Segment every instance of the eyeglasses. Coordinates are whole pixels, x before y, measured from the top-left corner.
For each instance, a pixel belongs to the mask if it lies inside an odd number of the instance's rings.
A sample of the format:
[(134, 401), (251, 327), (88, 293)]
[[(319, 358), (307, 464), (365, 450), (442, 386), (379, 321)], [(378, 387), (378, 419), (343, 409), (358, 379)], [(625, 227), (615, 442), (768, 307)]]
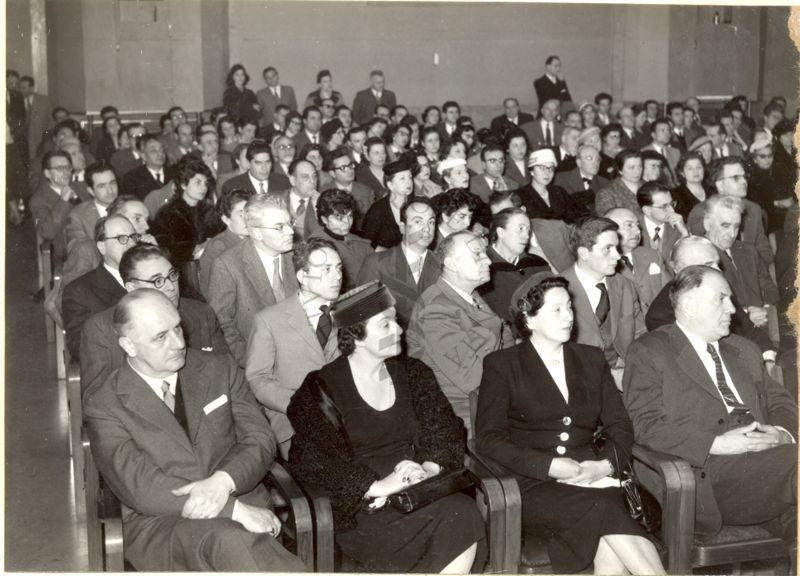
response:
[(100, 238), (101, 241), (110, 240), (115, 240), (122, 245), (126, 245), (131, 240), (135, 243), (141, 239), (141, 234), (134, 233), (132, 234), (124, 234), (116, 236), (110, 237), (104, 237)]
[(277, 146), (277, 149), (280, 150), (290, 150), (295, 148), (295, 145), (293, 144), (284, 144), (286, 145), (281, 145)]
[(746, 175), (742, 174), (735, 174), (737, 175), (733, 175), (719, 178), (719, 180), (723, 180), (730, 179), (734, 180), (735, 182), (739, 182), (746, 181)]
[(130, 278), (130, 280), (133, 280), (146, 283), (151, 284), (157, 289), (163, 288), (168, 279), (173, 285), (177, 284), (180, 275), (177, 270), (173, 268), (168, 273), (166, 277), (160, 276), (153, 280), (149, 280), (137, 278)]
[(273, 226), (258, 226), (254, 225), (249, 227), (255, 228), (271, 230), (282, 232), (287, 229), (293, 232), (293, 228), (295, 224), (295, 220), (293, 219), (288, 223), (281, 223), (277, 225)]
[(669, 203), (657, 206), (652, 206), (652, 208), (666, 211), (667, 210), (671, 210), (675, 209), (677, 205), (677, 201), (672, 201)]
[(356, 163), (351, 162), (350, 163), (335, 167), (334, 169), (336, 170), (345, 171), (352, 170), (356, 167)]

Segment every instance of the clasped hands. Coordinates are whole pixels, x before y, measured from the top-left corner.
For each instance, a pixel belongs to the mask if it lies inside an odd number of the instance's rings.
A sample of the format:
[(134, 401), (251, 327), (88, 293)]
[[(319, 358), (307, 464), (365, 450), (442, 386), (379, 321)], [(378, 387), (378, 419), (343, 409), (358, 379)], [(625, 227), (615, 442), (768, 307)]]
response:
[(574, 460), (570, 458), (559, 457), (552, 460), (548, 473), (549, 476), (561, 483), (580, 485), (590, 484), (607, 476), (612, 472), (612, 467), (608, 460), (587, 460), (580, 462)]
[(426, 461), (421, 465), (411, 460), (403, 460), (397, 464), (392, 472), (382, 479), (373, 482), (365, 496), (367, 498), (376, 498), (383, 499), (404, 489), (431, 477), (438, 475), (442, 468), (436, 463)]
[[(193, 482), (171, 491), (174, 496), (188, 496), (181, 513), (182, 517), (190, 519), (203, 519), (216, 518), (224, 508), (230, 495), (235, 489), (235, 485), (230, 475), (223, 471), (217, 471), (204, 480)], [(247, 504), (238, 499), (234, 506), (232, 520), (241, 523), (246, 530), (255, 533), (269, 533), (273, 536), (277, 536), (281, 528), (281, 522), (271, 510)]]
[(718, 436), (714, 439), (710, 451), (711, 455), (727, 455), (761, 451), (780, 445), (793, 442), (791, 437), (785, 430), (755, 421), (745, 426), (736, 428)]

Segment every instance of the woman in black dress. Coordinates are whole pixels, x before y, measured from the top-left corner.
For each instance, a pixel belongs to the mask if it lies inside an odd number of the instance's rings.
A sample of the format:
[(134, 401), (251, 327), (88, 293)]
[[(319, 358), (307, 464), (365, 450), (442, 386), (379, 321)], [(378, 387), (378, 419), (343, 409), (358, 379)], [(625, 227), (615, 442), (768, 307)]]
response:
[(226, 79), (226, 89), (223, 95), (223, 106), (228, 115), (237, 120), (246, 119), (257, 123), (260, 118), (260, 106), (254, 93), (249, 89), (246, 86), (250, 79), (244, 67), (240, 63), (231, 67)]
[[(593, 563), (595, 574), (664, 574), (664, 569), (655, 547), (624, 506), (617, 480), (618, 468), (629, 460), (633, 442), (633, 428), (600, 349), (569, 342), (574, 318), (566, 279), (545, 272), (536, 274), (519, 287), (512, 298), (517, 326), (525, 339), (518, 346), (493, 353), (485, 357), (476, 420), (477, 449), (509, 469), (518, 479), (523, 501), (522, 512), (525, 529), (547, 539), (551, 563), (556, 573), (578, 573)], [(596, 453), (592, 445), (593, 434), (601, 425), (609, 438)]]
[(687, 222), (690, 213), (697, 204), (704, 202), (706, 198), (715, 192), (706, 182), (706, 169), (703, 158), (698, 152), (693, 152), (683, 156), (675, 169), (681, 184), (672, 190), (672, 198), (677, 203), (676, 210)]
[(331, 318), (338, 335), (341, 358), (308, 375), (286, 410), (295, 432), (290, 451), (290, 465), (293, 475), (301, 482), (319, 487), (331, 497), (336, 542), (346, 556), (359, 563), (359, 570), (374, 572), (468, 573), (474, 562), (478, 570), (483, 566), (485, 532), (483, 522), (474, 501), (462, 493), (453, 494), (405, 515), (384, 504), (387, 497), (415, 483), (446, 470), (459, 469), (463, 463), (465, 430), (437, 383), (431, 370), (423, 362), (400, 355), (402, 330), (395, 320), (394, 298), (380, 283), (371, 284), (342, 297), (331, 309)]
[(110, 116), (103, 121), (102, 130), (103, 135), (97, 146), (95, 153), (98, 162), (109, 163), (111, 158), (116, 151), (120, 149), (120, 144), (119, 137), (122, 125), (119, 119), (115, 116)]
[(548, 148), (535, 151), (530, 155), (528, 164), (531, 171), (532, 179), (530, 184), (517, 190), (518, 194), (522, 200), (529, 218), (549, 219), (571, 221), (572, 217), (569, 196), (562, 188), (552, 183), (554, 178), (557, 162), (554, 152)]

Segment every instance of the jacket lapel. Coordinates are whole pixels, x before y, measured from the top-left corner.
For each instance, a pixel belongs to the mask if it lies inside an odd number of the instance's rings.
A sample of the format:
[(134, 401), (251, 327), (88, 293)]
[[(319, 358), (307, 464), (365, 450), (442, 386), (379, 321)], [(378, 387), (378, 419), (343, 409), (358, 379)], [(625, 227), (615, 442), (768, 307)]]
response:
[(606, 277), (606, 283), (608, 288), (610, 307), (611, 332), (612, 342), (616, 337), (618, 326), (618, 319), (621, 318), (622, 310), (622, 293), (624, 289), (621, 280), (614, 275)]
[(187, 363), (180, 372), (181, 393), (183, 400), (190, 439), (195, 442), (205, 420), (203, 408), (211, 399), (207, 398), (209, 391), (209, 382), (203, 370), (204, 364), (202, 354), (195, 355), (191, 351), (187, 351)]
[[(551, 406), (558, 405), (566, 407), (567, 403), (557, 385), (546, 366), (531, 343), (528, 340), (518, 347), (520, 363), (522, 368), (523, 373), (529, 377), (536, 375), (538, 376), (535, 388), (541, 399), (542, 404)], [(569, 388), (570, 396), (573, 391)]]
[(255, 288), (256, 292), (261, 296), (262, 303), (271, 301), (272, 295), (272, 289), (262, 262), (258, 255), (251, 239), (247, 239), (242, 250), (242, 264), (244, 273)]
[(296, 293), (286, 297), (290, 302), (284, 308), (285, 319), (287, 323), (306, 343), (312, 350), (321, 349), (319, 342), (297, 294)]
[(717, 401), (723, 403), (722, 399), (716, 386), (699, 357), (687, 338), (678, 326), (673, 324), (669, 327), (672, 344), (676, 351), (678, 352), (676, 365), (680, 367), (686, 374)]
[(719, 342), (720, 354), (735, 387), (743, 403), (752, 410), (755, 417), (761, 421), (761, 413), (755, 385), (750, 376), (750, 374), (746, 367), (742, 365), (740, 358), (740, 351), (738, 347), (728, 341), (728, 339), (724, 339)]
[(107, 306), (115, 305), (120, 298), (125, 295), (125, 290), (113, 276), (106, 269), (102, 262), (96, 270), (96, 277), (95, 290), (98, 298)]

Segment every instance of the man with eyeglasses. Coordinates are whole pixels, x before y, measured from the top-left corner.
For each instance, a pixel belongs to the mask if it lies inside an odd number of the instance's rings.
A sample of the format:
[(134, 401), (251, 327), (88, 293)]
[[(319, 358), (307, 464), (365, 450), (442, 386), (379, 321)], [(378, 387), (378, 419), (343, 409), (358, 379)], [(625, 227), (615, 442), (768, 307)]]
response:
[(277, 189), (283, 190), (289, 187), (289, 167), (297, 154), (298, 148), (293, 139), (285, 135), (281, 135), (274, 141), (272, 150), (275, 161), (272, 172), (286, 182), (285, 186)]
[[(568, 193), (574, 208), (582, 215), (588, 215), (592, 212), (595, 200), (595, 194), (612, 184), (608, 179), (599, 175), (601, 158), (599, 150), (589, 145), (582, 145), (578, 149), (575, 159), (576, 165), (573, 169), (566, 171), (558, 171), (554, 179), (555, 185), (560, 187)], [(564, 134), (568, 133), (565, 128)]]
[(483, 173), (475, 176), (470, 179), (470, 192), (479, 197), (484, 203), (488, 203), (490, 197), (493, 192), (504, 191), (509, 191), (517, 189), (519, 185), (510, 178), (503, 176), (505, 168), (505, 149), (500, 145), (496, 143), (490, 143), (481, 150), (480, 155)]
[(642, 185), (637, 193), (637, 202), (642, 210), (641, 225), (643, 245), (656, 250), (661, 256), (664, 261), (669, 261), (672, 249), (678, 240), (689, 235), (689, 231), (686, 226), (681, 215), (675, 211), (675, 202), (672, 198), (669, 188), (657, 182), (649, 182)]
[[(127, 250), (120, 260), (119, 271), (126, 292), (130, 293), (141, 288), (153, 288), (163, 293), (177, 309), (181, 318), (181, 326), (187, 347), (200, 351), (228, 354), (228, 347), (216, 316), (212, 308), (206, 303), (181, 296), (179, 286), (179, 272), (172, 266), (166, 253), (161, 247), (140, 243)], [(88, 318), (82, 328), (80, 346), (83, 353), (80, 359), (82, 395), (89, 394), (94, 386), (102, 384), (113, 371), (122, 366), (126, 355), (117, 342), (118, 337), (113, 327), (114, 307), (110, 307)]]
[(68, 284), (64, 289), (62, 300), (63, 321), (66, 334), (66, 343), (72, 358), (78, 360), (80, 356), (80, 333), (85, 321), (93, 315), (115, 305), (125, 293), (124, 283), (119, 272), (119, 264), (123, 254), (141, 239), (128, 219), (120, 215), (116, 215), (98, 219), (94, 234), (97, 248), (103, 260), (100, 265)]
[(332, 152), (328, 160), (328, 169), (334, 181), (328, 185), (327, 190), (336, 189), (344, 191), (352, 196), (356, 205), (356, 209), (353, 215), (353, 231), (360, 232), (364, 217), (375, 200), (375, 194), (372, 188), (355, 180), (355, 172), (356, 164), (353, 160), (348, 149), (343, 147)]
[[(774, 256), (765, 232), (761, 207), (756, 203), (746, 198), (748, 190), (748, 176), (742, 159), (737, 157), (726, 157), (715, 162), (711, 168), (711, 179), (720, 195), (733, 197), (741, 200), (744, 208), (740, 229), (740, 238), (744, 243), (753, 245), (767, 268), (774, 260)], [(703, 235), (705, 231), (703, 224), (705, 212), (705, 202), (697, 204), (692, 210), (687, 220), (687, 225), (692, 234)]]
[(231, 352), (240, 366), (245, 367), (247, 342), (252, 326), (253, 315), (266, 307), (281, 301), (298, 288), (291, 257), (294, 233), (293, 221), (285, 205), (277, 195), (255, 195), (245, 206), (245, 222), (249, 236), (220, 255), (212, 264), (208, 290), (208, 302), (216, 313)]
[(322, 121), (323, 125), (334, 119), (336, 115), (336, 108), (334, 99), (332, 97), (322, 98), (319, 108), (322, 114)]
[(247, 172), (233, 177), (226, 181), (222, 188), (222, 194), (230, 193), (231, 190), (238, 189), (248, 190), (253, 194), (267, 194), (274, 191), (284, 190), (290, 186), (288, 179), (280, 174), (272, 173), (273, 155), (269, 145), (262, 141), (256, 140), (248, 145), (246, 155), (249, 165)]

